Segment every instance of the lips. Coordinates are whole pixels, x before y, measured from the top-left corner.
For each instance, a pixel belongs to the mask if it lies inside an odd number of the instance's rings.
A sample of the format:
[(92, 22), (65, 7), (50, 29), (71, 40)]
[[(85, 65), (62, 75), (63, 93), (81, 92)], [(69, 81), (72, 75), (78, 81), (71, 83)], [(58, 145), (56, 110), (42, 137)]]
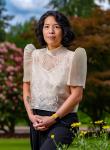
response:
[(46, 38), (54, 40), (55, 38), (55, 36), (49, 36)]

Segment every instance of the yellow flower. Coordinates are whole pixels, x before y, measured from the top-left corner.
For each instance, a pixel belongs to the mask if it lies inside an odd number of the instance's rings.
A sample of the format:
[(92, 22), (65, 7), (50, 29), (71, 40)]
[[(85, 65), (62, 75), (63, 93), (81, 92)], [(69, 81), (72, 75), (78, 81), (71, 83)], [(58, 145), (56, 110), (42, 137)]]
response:
[(51, 139), (54, 139), (55, 135), (53, 134), (51, 134)]
[(79, 122), (75, 122), (77, 123), (72, 123), (71, 126), (72, 128), (77, 127), (78, 127), (82, 124)]
[(106, 126), (101, 127), (104, 129), (110, 129), (110, 126), (106, 125)]
[(80, 134), (80, 136), (84, 136), (87, 132), (88, 131), (81, 131)]
[(96, 121), (93, 123), (98, 124), (102, 124), (103, 122), (103, 120), (98, 120), (100, 121)]

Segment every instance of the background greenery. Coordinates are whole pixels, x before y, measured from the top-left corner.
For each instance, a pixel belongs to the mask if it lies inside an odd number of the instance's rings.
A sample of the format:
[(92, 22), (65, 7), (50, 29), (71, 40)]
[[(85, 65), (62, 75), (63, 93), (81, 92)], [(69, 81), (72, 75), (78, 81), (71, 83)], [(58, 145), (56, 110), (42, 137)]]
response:
[[(15, 138), (17, 139), (12, 138), (10, 139), (0, 139), (0, 149), (3, 150), (8, 150), (6, 149), (11, 150), (31, 150), (30, 145), (29, 139), (21, 139)], [(96, 150), (100, 150), (100, 149), (103, 145), (104, 144), (102, 138), (88, 138), (87, 140), (86, 138), (86, 142), (84, 138), (82, 142), (84, 143), (80, 143), (79, 138), (78, 141), (75, 141), (74, 140), (73, 144), (71, 144), (68, 150), (74, 150), (72, 149), (77, 150), (93, 150), (93, 146)], [(110, 144), (108, 144), (107, 149), (108, 150), (110, 149)], [(75, 143), (76, 143), (79, 142), (80, 145), (78, 146), (74, 144)], [(105, 141), (109, 143), (110, 141)], [(102, 148), (105, 150), (104, 148), (106, 147)], [(82, 144), (82, 148), (81, 146)]]
[(6, 149), (11, 150), (30, 150), (30, 146), (29, 139), (20, 139), (16, 138), (18, 139), (10, 138), (12, 139), (0, 139), (0, 149), (3, 150), (8, 150)]
[[(76, 37), (72, 44), (69, 48), (73, 51), (78, 47), (83, 47), (86, 49), (88, 60), (88, 68), (86, 88), (84, 91), (84, 95), (83, 100), (79, 108), (80, 112), (79, 112), (83, 122), (92, 121), (103, 119), (108, 121), (110, 114), (110, 82), (110, 10), (105, 11), (100, 9), (100, 7), (96, 6), (93, 0), (86, 1), (76, 0), (52, 0), (49, 4), (54, 8), (62, 12), (67, 15), (75, 34)], [(15, 16), (8, 16), (5, 7), (5, 1), (1, 0), (0, 3), (0, 129), (7, 133), (14, 133), (15, 125), (21, 120), (25, 119), (28, 123), (26, 114), (22, 99), (22, 88), (23, 66), (23, 50), (26, 44), (31, 43), (35, 45), (37, 49), (40, 47), (34, 31), (37, 24), (37, 21), (34, 16), (23, 24), (11, 25), (7, 22)], [(6, 31), (7, 27), (10, 30)]]

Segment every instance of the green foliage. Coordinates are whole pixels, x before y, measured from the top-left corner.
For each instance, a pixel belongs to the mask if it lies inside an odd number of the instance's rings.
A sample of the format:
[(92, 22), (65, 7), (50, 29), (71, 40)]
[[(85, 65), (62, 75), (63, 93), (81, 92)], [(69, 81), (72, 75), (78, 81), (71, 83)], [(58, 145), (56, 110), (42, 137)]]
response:
[(96, 9), (93, 13), (91, 18), (87, 19), (78, 18), (70, 17), (71, 23), (76, 35), (76, 39), (71, 47), (74, 51), (77, 47), (83, 47), (86, 49), (88, 60), (88, 73), (87, 77), (86, 90), (84, 91), (84, 95), (81, 107), (80, 107), (82, 111), (89, 115), (92, 119), (93, 120), (98, 120), (105, 117), (104, 115), (105, 111), (110, 113), (110, 91), (110, 42), (110, 27), (109, 29), (110, 23), (110, 11), (103, 11), (99, 9)]
[(25, 119), (26, 117), (24, 112), (24, 108), (22, 100), (22, 74), (23, 70), (22, 67), (23, 63), (22, 59), (23, 55), (23, 52), (21, 48), (17, 48), (16, 45), (8, 42), (6, 42), (0, 44), (0, 130), (2, 130), (5, 132), (13, 133), (14, 131), (17, 120), (22, 118)]
[[(73, 29), (74, 29), (76, 37), (70, 49), (74, 50), (78, 47), (83, 47), (86, 49), (88, 60), (88, 68), (86, 90), (84, 91), (84, 95), (82, 103), (80, 108), (84, 113), (88, 114), (91, 119), (94, 120), (104, 119), (105, 115), (105, 112), (110, 112), (110, 99), (109, 101), (110, 93), (110, 81), (109, 83), (110, 75), (110, 68), (109, 70), (110, 62), (110, 15), (110, 11), (103, 11), (97, 8), (97, 9), (93, 11), (92, 15), (90, 18), (86, 18), (72, 17), (69, 18)], [(10, 41), (14, 41), (17, 45), (18, 46), (23, 47), (28, 43), (32, 43), (38, 47), (39, 47), (38, 43), (35, 36), (34, 31), (36, 24), (36, 22), (34, 18), (22, 25), (19, 25), (11, 28), (8, 38)]]
[(51, 0), (49, 4), (49, 5), (58, 10), (69, 16), (74, 16), (72, 15), (82, 17), (86, 17), (90, 16), (93, 10), (97, 7), (94, 0)]
[(33, 17), (28, 21), (27, 21), (23, 24), (17, 24), (13, 26), (10, 27), (10, 30), (7, 34), (7, 41), (13, 42), (19, 47), (23, 48), (29, 43), (33, 43), (33, 44), (37, 46), (35, 47), (39, 47), (39, 45), (37, 39), (35, 35), (35, 30), (37, 22), (36, 21), (34, 17)]
[[(91, 122), (91, 119), (89, 115), (79, 110), (78, 113), (78, 117), (81, 123), (85, 125)], [(107, 117), (107, 119), (108, 119), (108, 118)]]
[(17, 138), (10, 138), (12, 139), (8, 138), (9, 139), (5, 138), (4, 139), (0, 139), (0, 149), (3, 150), (8, 150), (6, 149), (11, 150), (30, 150), (30, 144), (29, 139)]
[(95, 136), (95, 135), (92, 137), (87, 138), (83, 136), (84, 137), (81, 137), (78, 135), (73, 142), (72, 147), (74, 147), (74, 150), (103, 150), (101, 149), (105, 150), (109, 150), (110, 149), (109, 140), (107, 137), (107, 134), (106, 133), (102, 133), (100, 137)]
[(92, 129), (91, 131), (89, 127), (89, 130), (77, 130), (77, 133), (74, 133), (74, 130), (72, 129), (77, 129), (75, 128), (79, 127), (80, 123), (79, 122), (71, 124), (71, 128), (70, 129), (73, 133), (73, 135), (75, 134), (74, 138), (73, 136), (73, 140), (69, 147), (68, 149), (68, 145), (62, 143), (58, 143), (55, 138), (55, 134), (54, 133), (50, 135), (51, 140), (53, 141), (55, 145), (57, 150), (72, 150), (72, 147), (75, 150), (103, 150), (101, 149), (105, 150), (109, 150), (110, 148), (109, 140), (109, 136), (108, 132), (110, 128), (110, 126), (108, 125), (105, 126), (103, 120), (101, 120), (94, 122), (92, 125)]
[(14, 16), (10, 16), (6, 14), (3, 13), (6, 12), (5, 5), (6, 5), (5, 0), (0, 0), (0, 42), (5, 41), (6, 36), (5, 29), (5, 28), (9, 26), (8, 21), (12, 19), (13, 17)]
[[(110, 86), (109, 82), (107, 78), (105, 80), (99, 79), (98, 80), (99, 76), (95, 76), (95, 73), (94, 76), (88, 77), (87, 82), (87, 87), (85, 92), (84, 101), (83, 101), (81, 106), (81, 110), (86, 113), (91, 117), (93, 121), (101, 119), (104, 119), (105, 117), (105, 112), (106, 112), (110, 113), (110, 100), (109, 102), (110, 96)], [(104, 73), (100, 72), (99, 75), (102, 74), (104, 77)], [(110, 71), (109, 73), (109, 78), (110, 76)]]

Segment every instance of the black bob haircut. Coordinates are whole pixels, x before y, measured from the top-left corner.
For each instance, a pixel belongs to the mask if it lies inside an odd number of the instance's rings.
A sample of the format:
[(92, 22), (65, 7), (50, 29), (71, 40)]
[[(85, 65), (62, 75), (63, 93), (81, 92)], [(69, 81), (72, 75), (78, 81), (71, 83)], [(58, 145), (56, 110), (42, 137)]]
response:
[(58, 24), (59, 24), (62, 30), (63, 35), (61, 43), (64, 47), (68, 47), (74, 39), (75, 37), (74, 33), (72, 32), (70, 24), (66, 16), (61, 13), (57, 11), (48, 11), (44, 14), (43, 14), (39, 20), (39, 21), (35, 30), (35, 32), (40, 44), (42, 47), (46, 46), (46, 43), (43, 36), (43, 28), (45, 19), (49, 16), (53, 16)]

